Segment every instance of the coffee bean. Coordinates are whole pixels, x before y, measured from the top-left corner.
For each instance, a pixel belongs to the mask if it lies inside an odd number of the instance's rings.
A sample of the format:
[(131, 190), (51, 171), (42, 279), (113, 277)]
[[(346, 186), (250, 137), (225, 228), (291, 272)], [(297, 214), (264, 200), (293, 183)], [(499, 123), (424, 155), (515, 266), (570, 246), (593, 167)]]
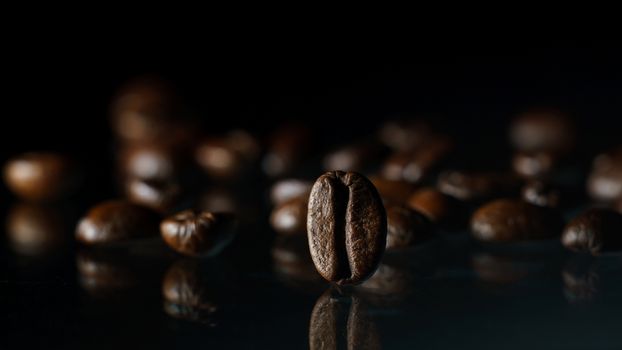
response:
[(453, 148), (451, 141), (446, 138), (436, 138), (428, 143), (422, 148), (412, 152), (402, 153), (397, 153), (388, 158), (382, 169), (382, 176), (390, 180), (401, 180), (413, 183), (419, 182), (431, 174), (442, 162)]
[(359, 173), (335, 171), (324, 173), (314, 184), (309, 199), (307, 227), (310, 251), (317, 270), (326, 280), (340, 284), (358, 284), (373, 274), (379, 263), (385, 250), (387, 226), (386, 213), (379, 195), (372, 183)]
[(128, 239), (153, 236), (157, 235), (160, 217), (155, 211), (139, 205), (120, 200), (113, 200), (101, 203), (90, 209), (84, 218), (82, 218), (78, 224), (76, 232), (76, 238), (84, 244), (93, 245), (128, 240)]
[(309, 194), (312, 186), (311, 182), (302, 180), (294, 179), (285, 179), (275, 183), (272, 187), (270, 191), (270, 198), (273, 205), (278, 205), (298, 196), (305, 195)]
[(59, 209), (55, 207), (29, 204), (17, 204), (11, 208), (7, 218), (7, 225), (6, 229), (8, 238), (12, 248), (19, 253), (27, 255), (38, 255), (53, 252), (61, 248), (67, 241), (66, 235), (68, 226), (64, 213)]
[(181, 172), (182, 162), (182, 158), (177, 150), (153, 144), (137, 144), (123, 148), (120, 152), (120, 165), (121, 175), (124, 176), (146, 180), (165, 181), (169, 181), (174, 178)]
[(512, 162), (512, 167), (516, 174), (522, 177), (529, 178), (544, 178), (551, 174), (554, 171), (558, 161), (557, 157), (553, 153), (547, 152), (537, 152), (533, 153), (519, 152), (514, 155)]
[(559, 206), (560, 200), (560, 194), (559, 190), (552, 186), (546, 183), (539, 181), (531, 181), (524, 186), (521, 193), (523, 200), (532, 204), (545, 207), (550, 207), (554, 208)]
[(414, 185), (408, 182), (399, 180), (388, 180), (381, 177), (371, 176), (370, 180), (376, 188), (380, 195), (383, 200), (391, 202), (400, 203), (404, 203), (414, 191), (415, 187)]
[(573, 124), (569, 118), (561, 112), (550, 109), (541, 109), (539, 110), (533, 110), (519, 115), (513, 122), (510, 129), (510, 138), (515, 148), (520, 151), (531, 152), (545, 151), (558, 153), (564, 153), (571, 149), (574, 145), (575, 132)]
[(611, 202), (622, 196), (622, 148), (610, 152), (602, 154), (595, 158), (593, 163), (592, 170), (588, 178), (588, 193), (594, 200), (605, 202)]
[(238, 201), (229, 189), (222, 187), (217, 187), (215, 188), (211, 188), (202, 193), (198, 202), (198, 208), (203, 211), (214, 212), (221, 212), (238, 213), (240, 210)]
[(322, 349), (381, 349), (379, 336), (375, 325), (369, 316), (365, 304), (356, 296), (341, 296), (329, 290), (320, 297), (316, 303), (311, 314), (309, 329), (309, 346), (311, 350)]
[(291, 199), (273, 209), (270, 218), (270, 223), (273, 229), (278, 233), (288, 235), (306, 235), (306, 227), (308, 196), (304, 195)]
[(622, 250), (622, 214), (606, 209), (591, 209), (584, 212), (576, 217), (565, 226), (561, 240), (563, 245), (570, 250), (578, 252), (588, 252), (594, 255), (598, 255), (603, 252), (616, 251)]
[(388, 227), (387, 231), (386, 248), (387, 250), (391, 249), (402, 248), (415, 245), (425, 241), (431, 237), (433, 233), (433, 229), (432, 224), (426, 216), (404, 205), (388, 205), (386, 208), (387, 221)]
[(193, 256), (216, 255), (230, 243), (233, 237), (236, 222), (233, 214), (222, 213), (198, 212), (191, 210), (186, 210), (170, 217), (162, 221), (160, 228), (161, 234), (165, 242), (173, 249), (182, 254)]
[(455, 217), (455, 213), (457, 210), (457, 204), (455, 199), (444, 194), (436, 189), (428, 187), (418, 190), (409, 197), (407, 204), (412, 208), (427, 216), (432, 222), (439, 223), (445, 223), (449, 220)]
[(523, 241), (545, 239), (559, 236), (563, 223), (561, 216), (556, 210), (538, 206), (518, 200), (508, 199), (500, 199), (488, 203), (479, 208), (473, 215), (471, 221), (471, 230), (473, 237), (481, 241), (498, 242)]
[(215, 178), (226, 179), (237, 178), (250, 168), (253, 162), (257, 160), (260, 150), (258, 142), (252, 135), (245, 131), (241, 130), (235, 130), (222, 137), (207, 138), (198, 145), (195, 151), (195, 158), (197, 162), (206, 173)]
[(307, 127), (296, 125), (289, 125), (280, 128), (272, 135), (268, 149), (262, 161), (262, 167), (265, 173), (271, 177), (278, 177), (290, 174), (295, 170), (296, 166), (300, 164), (309, 151), (311, 140), (311, 132)]
[(218, 307), (215, 301), (217, 299), (213, 292), (209, 291), (209, 286), (198, 262), (193, 260), (181, 260), (172, 265), (167, 271), (162, 282), (162, 293), (164, 301), (164, 309), (167, 314), (173, 317), (193, 321), (207, 322), (218, 311)]
[(180, 186), (176, 183), (171, 181), (143, 180), (136, 178), (126, 181), (126, 193), (129, 201), (146, 206), (161, 212), (166, 212), (175, 205), (180, 196), (181, 191)]
[(371, 142), (365, 142), (346, 146), (333, 151), (326, 155), (323, 160), (323, 168), (328, 171), (332, 170), (351, 171), (363, 171), (378, 161), (382, 153), (382, 150), (380, 146)]
[(410, 152), (420, 147), (433, 138), (433, 134), (429, 125), (422, 121), (418, 120), (412, 120), (408, 121), (391, 121), (387, 122), (380, 128), (379, 135), (379, 140), (392, 149), (399, 152)]
[(4, 171), (4, 179), (7, 186), (13, 193), (22, 198), (29, 201), (50, 201), (59, 199), (69, 194), (79, 185), (80, 179), (78, 170), (74, 163), (68, 158), (60, 154), (45, 152), (34, 152), (20, 155), (10, 160), (5, 164)]
[(517, 194), (520, 188), (521, 184), (520, 180), (513, 175), (504, 173), (482, 172), (448, 171), (443, 173), (439, 176), (437, 186), (439, 190), (445, 194), (466, 202), (479, 202), (491, 199)]

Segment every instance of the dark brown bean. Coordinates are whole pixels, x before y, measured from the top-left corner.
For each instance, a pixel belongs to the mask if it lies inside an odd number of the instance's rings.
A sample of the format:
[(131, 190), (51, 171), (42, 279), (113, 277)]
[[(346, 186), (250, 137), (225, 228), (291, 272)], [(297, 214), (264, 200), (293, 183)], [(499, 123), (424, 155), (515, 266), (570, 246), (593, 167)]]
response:
[(519, 152), (514, 155), (512, 162), (512, 166), (515, 173), (521, 177), (541, 179), (546, 177), (552, 173), (557, 165), (558, 159), (553, 153), (547, 152), (537, 152), (533, 153)]
[(91, 245), (122, 241), (134, 238), (156, 236), (158, 232), (158, 225), (160, 217), (155, 211), (139, 205), (120, 200), (113, 200), (101, 203), (90, 209), (86, 215), (79, 221), (76, 231), (76, 238), (82, 243)]
[(413, 120), (409, 121), (391, 121), (387, 122), (380, 128), (379, 135), (379, 139), (386, 145), (392, 149), (399, 152), (408, 152), (413, 151), (429, 141), (433, 136), (430, 126), (424, 122), (419, 120)]
[(563, 245), (570, 250), (578, 252), (588, 252), (595, 256), (605, 252), (622, 250), (622, 214), (606, 209), (590, 209), (577, 216), (566, 225), (561, 240)]
[(427, 216), (432, 222), (439, 223), (444, 223), (455, 216), (456, 206), (455, 199), (444, 194), (434, 188), (429, 187), (418, 190), (409, 197), (407, 204), (412, 208)]
[(517, 194), (520, 189), (521, 184), (520, 180), (511, 174), (486, 172), (477, 173), (477, 172), (451, 171), (440, 174), (437, 185), (440, 191), (450, 196), (466, 202), (480, 202), (485, 200)]
[(524, 186), (521, 193), (523, 200), (532, 204), (545, 207), (550, 207), (554, 208), (559, 206), (560, 200), (560, 194), (559, 190), (552, 186), (543, 182), (539, 181), (531, 181)]
[(213, 293), (209, 290), (205, 275), (202, 273), (198, 262), (193, 260), (181, 260), (172, 265), (167, 271), (162, 283), (162, 293), (164, 301), (164, 309), (166, 313), (172, 317), (194, 321), (205, 321), (214, 314), (219, 309), (215, 302), (216, 298)]
[(270, 218), (270, 223), (273, 229), (278, 233), (288, 235), (306, 235), (306, 227), (308, 196), (304, 195), (291, 199), (273, 209)]
[(195, 158), (197, 162), (206, 173), (213, 177), (224, 179), (235, 178), (241, 176), (244, 171), (248, 170), (251, 164), (258, 159), (260, 148), (257, 140), (250, 134), (242, 130), (234, 130), (223, 137), (215, 138), (209, 138), (200, 143), (195, 150)]
[(378, 349), (381, 347), (378, 333), (375, 325), (368, 315), (366, 307), (360, 299), (354, 295), (350, 297), (340, 296), (330, 290), (322, 295), (316, 303), (311, 314), (309, 329), (309, 346), (311, 350), (322, 349), (338, 349), (342, 348), (353, 349)]
[(216, 255), (232, 240), (236, 223), (234, 215), (225, 213), (198, 212), (191, 210), (186, 210), (170, 217), (162, 221), (160, 228), (161, 234), (164, 240), (171, 248), (180, 253), (191, 256)]
[(473, 237), (481, 241), (494, 242), (500, 242), (523, 241), (545, 239), (559, 236), (563, 223), (561, 216), (556, 210), (537, 206), (520, 200), (504, 199), (500, 199), (488, 203), (479, 208), (473, 215), (471, 221), (471, 230)]
[(386, 213), (379, 195), (372, 183), (363, 176), (356, 173), (335, 171), (326, 173), (315, 182), (309, 198), (307, 225), (310, 252), (318, 272), (327, 280), (339, 284), (359, 284), (374, 273), (383, 255), (386, 243), (387, 222)]
[(179, 198), (181, 193), (181, 188), (176, 182), (170, 182), (156, 181), (134, 178), (126, 181), (126, 193), (129, 201), (149, 207), (158, 211), (165, 212), (174, 206)]
[(326, 155), (323, 160), (323, 168), (328, 171), (332, 170), (351, 171), (361, 171), (378, 162), (381, 154), (381, 148), (376, 144), (372, 142), (365, 142), (346, 146), (333, 151)]
[(589, 195), (595, 200), (605, 202), (610, 202), (622, 197), (622, 148), (610, 152), (602, 154), (595, 158), (587, 183)]
[(381, 196), (382, 199), (391, 202), (400, 203), (404, 203), (414, 191), (415, 187), (414, 185), (405, 181), (397, 180), (389, 180), (379, 177), (374, 176), (369, 179), (374, 185)]
[(387, 228), (386, 250), (393, 249), (402, 248), (418, 244), (430, 238), (434, 232), (432, 224), (426, 216), (404, 205), (388, 205), (386, 209), (388, 229)]
[(453, 148), (451, 141), (446, 138), (438, 138), (429, 142), (422, 148), (412, 152), (406, 153), (397, 153), (387, 159), (382, 169), (382, 174), (386, 179), (393, 180), (401, 180), (413, 183), (419, 182), (429, 176), (431, 172), (437, 168)]
[(272, 136), (267, 152), (262, 161), (262, 167), (265, 173), (271, 177), (277, 177), (284, 176), (291, 173), (300, 163), (308, 152), (310, 147), (311, 139), (311, 133), (309, 129), (305, 127), (297, 125), (289, 125), (278, 129)]
[(55, 251), (62, 247), (67, 241), (66, 235), (68, 226), (62, 211), (55, 207), (26, 204), (17, 204), (11, 208), (7, 218), (7, 235), (12, 248), (19, 253), (29, 255), (37, 255)]
[(270, 198), (273, 205), (278, 205), (287, 201), (293, 198), (298, 197), (302, 195), (307, 195), (311, 192), (312, 183), (308, 181), (296, 179), (285, 179), (275, 183), (271, 188), (270, 193)]
[(4, 179), (7, 186), (10, 190), (18, 196), (26, 200), (33, 201), (49, 201), (58, 199), (67, 195), (79, 185), (79, 174), (75, 165), (71, 160), (64, 156), (59, 154), (46, 152), (36, 152), (31, 153), (26, 153), (9, 160), (4, 167)]
[(548, 151), (549, 152), (562, 153), (566, 152), (574, 146), (574, 126), (568, 117), (558, 111), (550, 109), (542, 109), (538, 110), (533, 110), (519, 115), (513, 122), (510, 129), (510, 138), (514, 146), (518, 150), (528, 152)]
[(240, 209), (238, 201), (229, 189), (222, 187), (214, 187), (216, 188), (211, 188), (202, 193), (199, 199), (198, 209), (210, 212), (221, 212), (238, 213)]
[(145, 180), (168, 181), (175, 178), (180, 172), (182, 160), (178, 155), (177, 150), (152, 144), (137, 144), (123, 148), (120, 152), (120, 165), (121, 175), (133, 178), (137, 178)]

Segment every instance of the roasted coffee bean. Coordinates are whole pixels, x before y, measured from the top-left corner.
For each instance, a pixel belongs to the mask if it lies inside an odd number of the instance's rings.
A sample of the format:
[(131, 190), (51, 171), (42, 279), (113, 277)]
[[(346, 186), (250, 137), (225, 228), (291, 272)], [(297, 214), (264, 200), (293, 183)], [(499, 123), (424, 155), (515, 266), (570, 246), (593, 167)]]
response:
[(165, 242), (173, 249), (182, 254), (193, 256), (216, 255), (230, 243), (233, 237), (236, 224), (236, 220), (232, 214), (222, 213), (200, 212), (190, 210), (186, 210), (170, 217), (162, 221), (160, 228), (161, 234)]
[(180, 186), (176, 183), (171, 181), (159, 181), (143, 180), (135, 178), (127, 181), (126, 184), (126, 193), (129, 201), (149, 207), (158, 211), (165, 212), (174, 206), (177, 200), (179, 199), (181, 192)]
[(391, 202), (400, 203), (404, 203), (414, 191), (415, 187), (414, 185), (408, 182), (399, 180), (388, 180), (381, 177), (372, 176), (370, 180), (376, 188), (380, 195), (383, 200)]
[(410, 152), (420, 147), (433, 138), (433, 134), (429, 125), (422, 121), (418, 120), (412, 120), (408, 121), (391, 121), (387, 122), (380, 128), (379, 135), (379, 140), (392, 149), (399, 152)]
[(606, 153), (602, 154), (595, 158), (592, 169), (588, 179), (588, 192), (592, 198), (598, 201), (610, 202), (618, 198), (622, 197), (622, 148)]
[(238, 201), (232, 192), (226, 188), (216, 187), (218, 188), (211, 188), (202, 193), (198, 202), (198, 209), (210, 212), (221, 212), (238, 213), (240, 209)]
[(558, 153), (558, 154), (566, 152), (571, 149), (574, 145), (575, 132), (573, 123), (568, 117), (556, 110), (551, 110), (542, 109), (540, 110), (533, 110), (519, 115), (513, 122), (510, 129), (510, 138), (514, 147), (518, 150), (528, 152), (535, 152), (544, 151)]
[(561, 240), (563, 245), (570, 250), (578, 252), (588, 252), (595, 256), (605, 252), (622, 250), (622, 214), (606, 209), (591, 209), (584, 212), (576, 217), (565, 226)]
[(164, 182), (175, 178), (181, 172), (182, 160), (177, 150), (153, 144), (141, 144), (126, 147), (121, 150), (119, 159), (122, 175), (127, 177)]
[(195, 158), (197, 162), (206, 173), (213, 177), (224, 179), (235, 178), (239, 177), (245, 171), (249, 169), (253, 162), (257, 160), (260, 152), (260, 147), (257, 140), (253, 136), (247, 132), (242, 130), (235, 130), (222, 137), (207, 138), (196, 147), (195, 154)]
[(386, 209), (388, 229), (387, 230), (386, 249), (391, 249), (402, 248), (415, 245), (425, 241), (431, 237), (434, 230), (431, 222), (426, 216), (404, 205), (387, 205)]
[(275, 208), (273, 210), (270, 217), (270, 223), (273, 229), (278, 233), (287, 235), (290, 234), (297, 235), (295, 234), (306, 235), (307, 206), (308, 204), (308, 197), (305, 195), (293, 198), (286, 202), (281, 204)]
[(382, 151), (380, 146), (371, 142), (366, 142), (343, 147), (333, 151), (326, 155), (323, 160), (323, 168), (328, 171), (332, 170), (351, 171), (362, 171), (379, 161)]
[(381, 345), (377, 329), (373, 321), (369, 316), (365, 304), (356, 296), (342, 296), (333, 291), (329, 290), (319, 298), (314, 307), (311, 316), (309, 328), (309, 345), (311, 350), (322, 349), (380, 349)]
[(506, 199), (500, 199), (488, 203), (479, 208), (473, 215), (471, 221), (471, 229), (473, 237), (481, 241), (494, 242), (498, 242), (523, 241), (545, 239), (559, 236), (563, 223), (561, 215), (554, 209), (537, 206), (520, 200)]
[(375, 272), (384, 253), (386, 242), (387, 222), (386, 213), (379, 195), (372, 183), (359, 173), (335, 171), (324, 173), (314, 184), (309, 199), (307, 225), (310, 252), (318, 272), (327, 280), (339, 284), (359, 284)]
[(304, 158), (309, 151), (311, 140), (311, 133), (309, 129), (305, 127), (296, 125), (289, 125), (279, 129), (272, 135), (268, 149), (262, 161), (262, 167), (265, 173), (271, 177), (280, 177), (291, 173), (295, 168)]
[(547, 177), (554, 171), (558, 161), (557, 156), (549, 152), (537, 152), (533, 153), (519, 152), (514, 155), (512, 162), (512, 166), (515, 173), (521, 177), (541, 179)]
[(64, 213), (56, 207), (27, 204), (19, 204), (12, 207), (7, 218), (7, 235), (12, 248), (19, 253), (29, 255), (37, 255), (55, 251), (62, 247), (68, 241), (66, 236), (68, 225)]
[(4, 179), (7, 186), (10, 190), (18, 196), (26, 200), (33, 201), (49, 201), (58, 199), (68, 194), (79, 185), (80, 179), (78, 170), (74, 163), (69, 159), (62, 155), (54, 153), (39, 152), (37, 153), (26, 153), (9, 160), (4, 167)]
[(218, 311), (218, 307), (215, 301), (217, 297), (208, 289), (209, 285), (206, 280), (205, 275), (201, 270), (198, 262), (193, 260), (181, 260), (172, 265), (166, 273), (162, 283), (162, 293), (164, 301), (164, 309), (166, 313), (172, 317), (194, 321), (207, 322)]
[(412, 208), (427, 216), (432, 222), (439, 223), (444, 223), (453, 218), (457, 209), (457, 204), (455, 199), (444, 194), (434, 188), (429, 187), (418, 190), (409, 197), (407, 204)]
[(429, 142), (422, 148), (412, 152), (404, 153), (397, 153), (387, 159), (382, 169), (382, 176), (390, 180), (401, 180), (413, 183), (419, 182), (431, 174), (431, 172), (437, 168), (453, 148), (452, 142), (446, 138), (439, 137)]
[(160, 216), (154, 211), (143, 206), (120, 200), (113, 200), (104, 202), (93, 207), (88, 212), (79, 222), (76, 231), (76, 238), (81, 242), (85, 244), (91, 245), (122, 241), (134, 238), (156, 236), (158, 232), (158, 224), (160, 220)]
[(526, 184), (523, 188), (521, 193), (523, 200), (532, 204), (545, 207), (550, 207), (554, 208), (559, 206), (560, 200), (560, 194), (559, 190), (552, 186), (543, 182), (539, 181), (533, 181)]
[(437, 186), (441, 192), (465, 202), (479, 202), (495, 198), (518, 194), (521, 184), (520, 180), (511, 174), (486, 172), (478, 173), (474, 172), (454, 171), (449, 171), (441, 174), (438, 179)]
[(291, 199), (305, 194), (307, 197), (311, 190), (312, 184), (311, 182), (302, 180), (294, 179), (285, 179), (275, 183), (272, 187), (270, 191), (270, 198), (273, 205), (278, 205), (287, 201)]

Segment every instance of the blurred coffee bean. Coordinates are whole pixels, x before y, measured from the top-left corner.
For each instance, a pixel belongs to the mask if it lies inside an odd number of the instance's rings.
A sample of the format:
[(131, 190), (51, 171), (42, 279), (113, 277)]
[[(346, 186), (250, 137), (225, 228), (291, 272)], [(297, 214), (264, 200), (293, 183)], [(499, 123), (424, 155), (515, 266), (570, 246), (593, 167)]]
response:
[(466, 202), (480, 202), (485, 200), (518, 194), (521, 184), (520, 180), (512, 174), (487, 172), (448, 171), (439, 175), (437, 186), (439, 190), (445, 194)]
[(233, 193), (229, 189), (217, 187), (215, 188), (211, 188), (203, 192), (199, 198), (198, 203), (198, 209), (205, 211), (217, 213), (222, 212), (235, 213), (239, 213), (240, 211), (239, 205)]
[(414, 185), (408, 182), (399, 180), (388, 180), (381, 177), (373, 176), (369, 180), (373, 183), (376, 188), (384, 201), (399, 203), (404, 203), (414, 191), (415, 187)]
[(176, 150), (163, 146), (152, 144), (135, 144), (137, 145), (127, 146), (120, 151), (120, 158), (119, 158), (122, 175), (132, 178), (137, 178), (146, 180), (169, 181), (181, 172), (182, 159)]
[(134, 178), (126, 181), (125, 187), (126, 195), (131, 202), (146, 206), (161, 212), (166, 212), (174, 206), (179, 198), (181, 193), (181, 188), (177, 183), (170, 181), (144, 180)]
[(311, 132), (308, 128), (297, 125), (290, 125), (282, 127), (273, 133), (269, 141), (269, 145), (267, 151), (262, 160), (262, 167), (265, 173), (271, 177), (281, 177), (291, 173), (304, 159), (310, 149), (311, 143)]
[(273, 205), (277, 206), (293, 198), (309, 194), (312, 186), (312, 183), (309, 181), (294, 179), (285, 179), (277, 182), (271, 187), (270, 194), (270, 198)]
[(27, 153), (14, 157), (5, 164), (3, 173), (5, 182), (8, 188), (15, 194), (24, 200), (33, 201), (50, 201), (62, 198), (72, 192), (80, 183), (80, 175), (77, 166), (67, 157), (61, 154), (46, 152), (34, 152)]
[(163, 220), (160, 226), (161, 235), (165, 242), (173, 249), (179, 253), (190, 256), (199, 256), (216, 255), (230, 243), (234, 236), (236, 224), (236, 220), (233, 214), (225, 213), (200, 212), (192, 210), (186, 210), (167, 218)]
[(610, 202), (618, 198), (622, 197), (622, 147), (610, 152), (601, 154), (595, 158), (591, 172), (588, 178), (588, 192), (591, 197), (597, 201)]
[(588, 252), (594, 255), (598, 255), (603, 252), (618, 251), (622, 250), (622, 214), (606, 209), (589, 209), (576, 217), (567, 224), (563, 232), (561, 240), (563, 245), (570, 250), (577, 252)]
[(8, 215), (6, 225), (6, 229), (9, 241), (13, 249), (20, 254), (33, 255), (37, 255), (55, 251), (60, 249), (67, 243), (68, 239), (69, 228), (63, 212), (56, 207), (27, 204), (17, 204), (12, 207)]
[(302, 287), (303, 290), (316, 289), (318, 287), (325, 288), (325, 283), (323, 279), (316, 270), (310, 255), (306, 237), (302, 236), (278, 236), (275, 240), (274, 244), (271, 250), (274, 269), (280, 280), (293, 287)]
[(274, 208), (270, 216), (270, 223), (273, 229), (278, 233), (288, 235), (306, 235), (306, 225), (307, 215), (308, 195), (301, 195), (301, 196), (293, 198), (281, 204)]
[(87, 213), (80, 221), (77, 226), (76, 235), (77, 240), (84, 244), (91, 245), (123, 241), (135, 238), (157, 236), (160, 217), (155, 211), (140, 205), (121, 200), (111, 200), (99, 204), (91, 208)]
[(559, 236), (563, 225), (563, 221), (559, 212), (553, 209), (534, 205), (521, 200), (507, 199), (499, 199), (488, 203), (480, 207), (473, 215), (471, 219), (471, 232), (473, 237), (481, 241), (490, 242), (507, 242), (537, 240), (550, 238)]
[(560, 200), (560, 191), (556, 188), (551, 185), (541, 181), (531, 181), (526, 184), (522, 189), (521, 193), (522, 199), (529, 203), (540, 206), (546, 207), (550, 207), (555, 208), (559, 206)]
[(162, 284), (162, 293), (164, 301), (164, 311), (170, 316), (177, 318), (194, 321), (208, 322), (218, 310), (214, 293), (210, 291), (208, 283), (206, 279), (206, 274), (202, 272), (198, 261), (192, 260), (180, 260), (171, 266), (165, 274)]
[(575, 303), (590, 302), (598, 295), (600, 287), (600, 277), (593, 262), (576, 262), (571, 260), (564, 268), (562, 271), (562, 278), (564, 285), (564, 294), (570, 303)]
[(457, 204), (455, 199), (446, 195), (434, 188), (428, 187), (415, 191), (408, 199), (407, 204), (412, 208), (427, 216), (433, 223), (445, 223), (450, 220), (456, 218)]
[(382, 170), (382, 176), (387, 179), (392, 180), (401, 180), (413, 183), (417, 183), (428, 176), (442, 163), (453, 148), (453, 143), (447, 138), (439, 137), (430, 141), (418, 150), (405, 153), (397, 153), (389, 157), (384, 164)]
[(386, 246), (387, 249), (393, 249), (402, 248), (415, 245), (427, 240), (434, 234), (434, 229), (430, 220), (424, 215), (404, 205), (386, 205), (387, 223), (388, 227), (387, 231)]
[(309, 346), (311, 350), (322, 349), (339, 349), (343, 348), (354, 349), (377, 349), (381, 348), (378, 332), (375, 325), (369, 316), (365, 304), (356, 296), (343, 296), (329, 289), (317, 301), (311, 314), (309, 329)]
[(559, 154), (567, 152), (574, 146), (575, 136), (575, 130), (572, 121), (565, 115), (558, 111), (541, 109), (530, 111), (517, 116), (510, 127), (510, 138), (513, 145), (517, 150), (527, 152), (537, 152), (541, 151), (552, 152)]
[(335, 150), (326, 155), (323, 159), (323, 168), (327, 171), (333, 170), (350, 171), (362, 171), (379, 162), (382, 151), (381, 147), (371, 141), (345, 146)]
[(381, 126), (379, 133), (379, 138), (383, 144), (398, 152), (409, 152), (414, 150), (421, 146), (433, 137), (432, 131), (429, 125), (422, 121), (418, 120), (411, 120), (409, 121), (390, 121)]
[(134, 143), (165, 143), (171, 145), (187, 144), (194, 136), (196, 128), (184, 110), (181, 100), (174, 90), (170, 85), (156, 77), (143, 77), (130, 82), (122, 87), (112, 103), (111, 113), (113, 130), (116, 136), (127, 142)]
[(252, 135), (245, 131), (241, 130), (235, 130), (222, 137), (217, 137), (207, 138), (198, 145), (195, 151), (195, 158), (200, 167), (208, 174), (213, 177), (223, 179), (238, 178), (244, 171), (248, 171), (253, 163), (259, 158), (260, 148), (259, 143)]
[(512, 159), (512, 166), (515, 173), (520, 176), (526, 178), (535, 178), (539, 179), (544, 178), (551, 174), (554, 171), (558, 161), (557, 157), (553, 153), (547, 152), (536, 152), (532, 153), (522, 152), (517, 152)]

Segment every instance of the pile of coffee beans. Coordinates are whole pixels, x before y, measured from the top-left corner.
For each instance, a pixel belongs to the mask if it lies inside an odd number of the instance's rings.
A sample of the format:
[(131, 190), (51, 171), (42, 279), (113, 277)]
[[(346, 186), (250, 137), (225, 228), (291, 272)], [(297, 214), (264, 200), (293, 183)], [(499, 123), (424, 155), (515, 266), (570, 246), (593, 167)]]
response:
[[(262, 136), (250, 130), (234, 129), (219, 133), (201, 133), (199, 118), (191, 112), (172, 85), (153, 76), (132, 81), (120, 89), (112, 102), (111, 123), (116, 169), (109, 170), (119, 192), (92, 206), (76, 224), (75, 239), (81, 246), (103, 247), (145, 244), (157, 240), (192, 260), (169, 271), (163, 291), (170, 315), (191, 314), (197, 309), (211, 312), (211, 304), (197, 286), (202, 284), (192, 259), (217, 255), (233, 241), (241, 225), (252, 225), (258, 215), (273, 228), (276, 237), (271, 249), (277, 274), (293, 276), (300, 281), (317, 281), (319, 276), (336, 285), (361, 285), (362, 291), (372, 283), (375, 291), (386, 287), (380, 271), (400, 271), (385, 264), (387, 257), (398, 255), (450, 235), (468, 231), (476, 244), (495, 245), (556, 241), (572, 252), (596, 255), (622, 251), (622, 145), (591, 156), (591, 169), (586, 169), (576, 153), (581, 136), (571, 117), (555, 109), (533, 109), (518, 115), (509, 126), (507, 143), (511, 151), (487, 167), (467, 160), (460, 139), (426, 118), (403, 118), (382, 123), (375, 132), (341, 144), (323, 145), (321, 133), (301, 123), (283, 123)], [(80, 193), (85, 173), (80, 164), (66, 154), (41, 151), (17, 155), (5, 164), (3, 175), (7, 187), (24, 203), (10, 213), (8, 224), (9, 239), (18, 251), (40, 252), (64, 239), (58, 231), (67, 225), (43, 215), (40, 206), (52, 206)], [(261, 209), (247, 206), (243, 196), (245, 189), (261, 187), (270, 213), (262, 216)], [(339, 298), (328, 294), (315, 306), (332, 314), (348, 311), (339, 306)], [(314, 315), (311, 333), (323, 332), (321, 323), (330, 321)], [(355, 300), (350, 303), (350, 315), (362, 317)], [(349, 332), (359, 332), (354, 321)], [(231, 196), (231, 187), (243, 194)], [(85, 276), (92, 276), (84, 261)]]

